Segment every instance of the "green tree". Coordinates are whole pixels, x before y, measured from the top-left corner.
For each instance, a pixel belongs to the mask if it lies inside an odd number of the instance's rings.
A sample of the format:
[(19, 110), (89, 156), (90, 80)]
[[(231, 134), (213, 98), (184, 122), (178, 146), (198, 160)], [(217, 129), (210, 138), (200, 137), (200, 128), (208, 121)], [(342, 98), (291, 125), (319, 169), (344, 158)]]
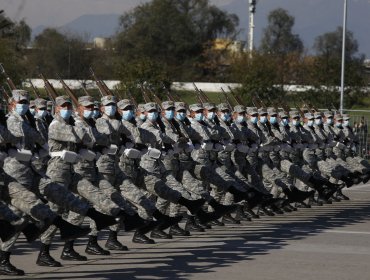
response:
[(169, 86), (172, 81), (171, 81), (163, 63), (159, 63), (154, 61), (147, 57), (142, 57), (133, 61), (129, 64), (125, 64), (124, 60), (119, 61), (116, 67), (118, 76), (121, 82), (119, 90), (124, 92), (127, 98), (127, 93), (132, 94), (138, 102), (144, 102), (144, 99), (142, 95), (142, 88), (149, 88), (153, 90), (159, 97), (164, 99), (164, 94), (163, 85)]
[[(22, 79), (26, 76), (25, 66), (27, 62), (25, 61), (24, 56), (24, 50), (26, 46), (30, 39), (30, 28), (23, 20), (19, 23), (11, 21), (5, 14), (4, 12), (0, 12), (0, 63), (3, 63), (5, 68), (7, 72), (11, 77), (14, 83), (19, 87)], [(5, 78), (0, 74), (0, 80), (1, 84), (5, 84)]]
[(33, 46), (33, 50), (30, 56), (30, 65), (32, 69), (29, 69), (30, 74), (34, 76), (41, 72), (50, 77), (56, 77), (56, 73), (58, 73), (64, 78), (84, 79), (89, 76), (89, 66), (93, 63), (94, 52), (86, 48), (86, 42), (82, 37), (72, 34), (64, 34), (55, 29), (47, 28), (41, 34), (36, 37)]
[(278, 9), (271, 11), (268, 17), (268, 26), (264, 29), (260, 48), (263, 52), (267, 53), (280, 55), (287, 54), (294, 52), (302, 53), (303, 49), (303, 44), (298, 34), (293, 34), (292, 30), (296, 19), (292, 16), (285, 10), (279, 7)]
[[(326, 33), (317, 37), (315, 41), (314, 47), (316, 54), (311, 74), (316, 82), (316, 85), (320, 91), (322, 85), (326, 87), (325, 92), (329, 99), (337, 104), (339, 95), (338, 88), (340, 84), (341, 70), (342, 42), (342, 27), (338, 27), (335, 31)], [(351, 31), (347, 31), (346, 36), (345, 65), (345, 87), (351, 87), (346, 90), (346, 107), (350, 107), (355, 103), (359, 102), (364, 95), (360, 88), (366, 85), (366, 77), (363, 66), (364, 56), (358, 53), (358, 43)]]
[(183, 80), (200, 79), (204, 73), (201, 66), (205, 58), (203, 54), (210, 42), (219, 37), (233, 37), (236, 33), (236, 27), (238, 23), (238, 19), (236, 15), (229, 14), (210, 4), (208, 0), (154, 0), (148, 3), (140, 5), (131, 11), (123, 15), (120, 20), (120, 26), (121, 30), (118, 34), (116, 40), (116, 48), (119, 54), (123, 55), (127, 63), (144, 56), (149, 57), (154, 61), (164, 63), (172, 77)]

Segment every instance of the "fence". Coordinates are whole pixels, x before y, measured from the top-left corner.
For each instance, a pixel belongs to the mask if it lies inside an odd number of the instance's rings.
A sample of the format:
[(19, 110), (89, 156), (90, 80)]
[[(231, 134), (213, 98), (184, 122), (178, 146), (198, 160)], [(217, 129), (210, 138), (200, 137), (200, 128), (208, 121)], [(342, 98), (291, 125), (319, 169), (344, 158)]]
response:
[(359, 142), (358, 148), (357, 150), (358, 154), (367, 159), (370, 159), (370, 137), (368, 127), (368, 123), (370, 119), (370, 110), (346, 110), (345, 112), (349, 114), (351, 118), (351, 125), (355, 134), (358, 136)]

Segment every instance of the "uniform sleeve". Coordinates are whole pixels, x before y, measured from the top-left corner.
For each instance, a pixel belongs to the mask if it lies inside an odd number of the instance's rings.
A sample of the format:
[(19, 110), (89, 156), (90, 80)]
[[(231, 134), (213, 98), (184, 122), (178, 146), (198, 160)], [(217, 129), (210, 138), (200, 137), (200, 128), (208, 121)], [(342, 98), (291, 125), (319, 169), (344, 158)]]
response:
[(54, 119), (50, 125), (49, 128), (49, 139), (55, 140), (56, 141), (65, 142), (80, 143), (81, 141), (80, 139), (73, 128), (73, 126), (63, 123), (55, 119)]

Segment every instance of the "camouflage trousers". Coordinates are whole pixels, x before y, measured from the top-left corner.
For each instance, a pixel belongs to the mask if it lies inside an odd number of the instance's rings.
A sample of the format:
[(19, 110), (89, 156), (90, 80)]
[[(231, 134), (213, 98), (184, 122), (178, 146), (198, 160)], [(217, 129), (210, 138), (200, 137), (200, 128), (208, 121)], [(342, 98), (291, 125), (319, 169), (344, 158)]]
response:
[[(175, 176), (173, 175), (171, 171), (167, 171), (165, 175), (164, 176), (164, 181), (167, 186), (171, 189), (181, 194), (181, 198), (182, 197), (186, 199), (191, 200), (193, 199), (191, 195), (184, 187), (180, 182), (176, 180)], [(168, 210), (169, 208), (169, 215), (173, 217), (178, 216), (180, 213), (181, 205), (170, 201), (161, 197), (158, 197), (156, 202), (156, 206), (158, 210), (165, 214)]]
[(99, 188), (107, 195), (117, 204), (128, 213), (131, 214), (135, 213), (134, 208), (133, 210), (132, 205), (135, 206), (140, 217), (144, 219), (148, 220), (152, 219), (152, 214), (156, 209), (154, 203), (148, 198), (148, 194), (143, 190), (139, 188), (136, 184), (134, 184), (130, 178), (126, 178), (121, 181), (116, 180), (113, 176), (106, 174), (100, 174)]

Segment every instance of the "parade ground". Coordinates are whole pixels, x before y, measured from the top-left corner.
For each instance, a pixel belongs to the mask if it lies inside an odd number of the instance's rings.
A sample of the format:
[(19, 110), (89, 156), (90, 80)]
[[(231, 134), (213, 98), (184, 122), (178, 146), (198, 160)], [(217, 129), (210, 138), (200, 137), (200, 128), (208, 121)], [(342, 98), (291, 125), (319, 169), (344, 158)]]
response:
[[(309, 209), (300, 209), (296, 212), (270, 217), (262, 217), (251, 222), (244, 222), (240, 225), (228, 225), (224, 227), (216, 227), (203, 233), (194, 233), (189, 237), (175, 238), (171, 240), (158, 240), (156, 245), (144, 245), (131, 243), (132, 233), (125, 234), (119, 238), (131, 250), (121, 253), (112, 252), (111, 257), (89, 256), (88, 262), (72, 262), (62, 261), (63, 268), (46, 268), (35, 265), (39, 243), (27, 244), (23, 236), (16, 245), (12, 258), (12, 263), (26, 272), (24, 277), (0, 276), (0, 279), (111, 279), (119, 280), (138, 279), (222, 279), (226, 280), (247, 279), (257, 280), (268, 279), (301, 280), (318, 279), (349, 280), (347, 279), (365, 280), (370, 279), (370, 184), (352, 188), (344, 192), (351, 200)], [(59, 261), (62, 248), (62, 243), (57, 241), (50, 252)], [(80, 239), (75, 247), (77, 251), (84, 254), (87, 239)], [(104, 244), (106, 237), (100, 235), (100, 244)]]

